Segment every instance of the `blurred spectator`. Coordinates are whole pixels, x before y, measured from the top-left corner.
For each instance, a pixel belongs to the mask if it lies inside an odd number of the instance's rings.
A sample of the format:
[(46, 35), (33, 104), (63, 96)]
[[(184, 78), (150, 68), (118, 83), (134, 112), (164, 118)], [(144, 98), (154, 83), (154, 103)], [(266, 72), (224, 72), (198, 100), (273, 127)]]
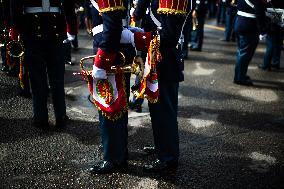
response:
[(217, 4), (216, 0), (208, 0), (208, 17), (211, 18), (215, 18), (216, 16)]
[(217, 21), (216, 19), (218, 25), (221, 24), (225, 24), (226, 14), (226, 0), (218, 0), (217, 5), (217, 19), (216, 17)]
[(247, 74), (249, 64), (253, 56), (259, 41), (259, 34), (265, 34), (267, 30), (264, 20), (265, 20), (265, 4), (261, 1), (257, 0), (251, 1), (253, 0), (238, 0), (237, 7), (238, 11), (234, 27), (237, 37), (238, 44), (237, 51), (237, 59), (235, 67), (234, 83), (240, 85), (245, 85), (249, 86), (254, 84)]
[[(266, 37), (266, 50), (263, 63), (258, 67), (262, 69), (263, 70), (271, 70), (271, 68), (280, 69), (281, 48), (282, 47), (283, 39), (283, 32), (284, 28), (282, 27), (277, 23), (273, 23), (273, 21), (272, 20), (271, 26), (268, 31)], [(284, 9), (284, 1), (272, 0), (268, 5), (268, 7), (272, 8), (279, 8)]]
[(196, 0), (194, 4), (193, 9), (192, 16), (193, 26), (191, 34), (192, 36), (192, 42), (190, 48), (191, 51), (201, 51), (202, 49), (204, 34), (204, 27), (205, 19), (207, 11), (207, 0)]
[(86, 30), (89, 35), (91, 35), (93, 26), (92, 23), (92, 15), (91, 10), (93, 6), (91, 2), (89, 1), (91, 0), (86, 0), (84, 4), (84, 12), (85, 16), (84, 18)]
[(224, 39), (221, 40), (224, 41), (231, 41), (229, 40), (235, 41), (235, 34), (233, 28), (234, 23), (237, 12), (237, 0), (226, 0), (226, 21), (225, 26)]

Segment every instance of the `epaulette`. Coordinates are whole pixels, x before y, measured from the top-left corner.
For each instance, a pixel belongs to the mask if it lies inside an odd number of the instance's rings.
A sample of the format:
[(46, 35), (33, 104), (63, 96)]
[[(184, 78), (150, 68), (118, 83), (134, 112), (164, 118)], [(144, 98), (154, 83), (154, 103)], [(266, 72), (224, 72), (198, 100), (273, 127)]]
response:
[(188, 0), (160, 0), (159, 3), (159, 7), (157, 11), (160, 14), (168, 14), (181, 15), (185, 15), (187, 10), (188, 2)]
[(121, 10), (125, 10), (125, 8), (123, 4), (123, 0), (98, 0), (97, 2), (99, 7), (100, 13), (108, 12), (112, 11)]

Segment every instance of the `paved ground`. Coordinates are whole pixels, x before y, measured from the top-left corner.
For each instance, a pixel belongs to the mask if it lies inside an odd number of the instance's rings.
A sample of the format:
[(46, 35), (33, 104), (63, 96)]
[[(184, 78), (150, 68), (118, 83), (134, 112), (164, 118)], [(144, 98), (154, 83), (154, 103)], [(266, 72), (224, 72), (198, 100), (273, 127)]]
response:
[[(212, 26), (206, 26), (203, 52), (190, 52), (190, 58), (185, 63), (185, 81), (180, 85), (179, 104), (180, 158), (180, 165), (176, 174), (146, 174), (141, 171), (144, 163), (154, 159), (154, 156), (147, 156), (141, 149), (143, 145), (152, 143), (152, 133), (147, 103), (144, 103), (143, 113), (129, 112), (129, 137), (130, 167), (128, 172), (124, 174), (90, 175), (87, 170), (93, 163), (101, 158), (101, 153), (99, 148), (100, 140), (96, 110), (88, 100), (88, 91), (85, 84), (79, 76), (73, 76), (72, 72), (79, 72), (78, 60), (82, 57), (91, 54), (92, 41), (82, 30), (79, 36), (80, 42), (80, 50), (72, 53), (76, 66), (66, 66), (66, 94), (68, 115), (73, 119), (65, 132), (57, 132), (43, 133), (30, 125), (32, 115), (31, 100), (17, 96), (17, 80), (0, 72), (0, 188), (138, 188), (257, 188), (284, 188), (284, 98), (284, 75), (283, 64), (284, 60), (282, 55), (282, 70), (275, 72), (265, 72), (258, 69), (257, 64), (261, 63), (265, 47), (260, 44), (249, 68), (249, 74), (255, 83), (255, 87), (245, 87), (232, 84), (236, 48), (234, 43), (229, 43), (218, 41), (222, 36), (222, 31)], [(54, 122), (51, 104), (50, 106), (51, 122)]]

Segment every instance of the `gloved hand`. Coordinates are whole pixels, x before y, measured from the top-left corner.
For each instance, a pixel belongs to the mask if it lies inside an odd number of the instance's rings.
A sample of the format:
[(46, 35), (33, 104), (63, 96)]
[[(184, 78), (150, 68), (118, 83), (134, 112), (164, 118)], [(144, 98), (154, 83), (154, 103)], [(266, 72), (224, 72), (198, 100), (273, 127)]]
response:
[(134, 33), (129, 30), (130, 29), (124, 28), (121, 34), (121, 36), (120, 43), (125, 44), (132, 44), (133, 47), (135, 47), (134, 38)]
[(144, 32), (144, 29), (137, 27), (130, 27), (126, 28), (128, 29), (132, 32), (134, 33), (137, 32)]
[(261, 41), (266, 39), (267, 35), (268, 34), (263, 34), (265, 35), (259, 35), (259, 40), (261, 40)]
[(93, 65), (92, 77), (98, 79), (107, 79), (106, 70), (101, 68), (96, 67), (98, 66)]
[(64, 44), (72, 41), (75, 39), (75, 35), (72, 35), (67, 32), (67, 40), (66, 38), (63, 42)]

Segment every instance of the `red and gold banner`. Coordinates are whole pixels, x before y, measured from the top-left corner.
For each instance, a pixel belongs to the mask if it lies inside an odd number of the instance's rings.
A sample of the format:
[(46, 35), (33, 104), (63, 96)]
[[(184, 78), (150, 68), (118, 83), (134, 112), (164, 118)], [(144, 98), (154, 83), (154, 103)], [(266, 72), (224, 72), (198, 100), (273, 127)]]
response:
[(188, 4), (188, 0), (159, 0), (159, 4), (158, 13), (161, 14), (168, 14), (185, 15), (186, 13)]
[(88, 71), (88, 73), (84, 72), (82, 72), (83, 78), (87, 81), (89, 90), (93, 98), (93, 102), (96, 107), (100, 110), (101, 110), (103, 115), (107, 117), (109, 119), (114, 121), (115, 120), (119, 119), (124, 113), (128, 111), (127, 98), (125, 83), (125, 79), (123, 73), (120, 73), (108, 75), (107, 79), (97, 79), (92, 77), (92, 71)]
[(160, 46), (160, 37), (158, 33), (151, 41), (148, 50), (147, 58), (146, 61), (144, 65), (144, 71), (143, 76), (140, 82), (140, 86), (138, 90), (132, 91), (136, 98), (144, 98), (146, 97), (148, 101), (152, 103), (156, 103), (158, 100), (159, 93), (158, 82), (158, 75), (156, 71), (156, 63), (160, 62), (161, 60), (161, 55), (159, 50)]
[(124, 113), (128, 111), (127, 98), (127, 96), (125, 86), (125, 79), (123, 73), (119, 73), (115, 74), (109, 75), (107, 79), (97, 79), (93, 78), (93, 84), (92, 91), (90, 90), (92, 92), (93, 98), (94, 103), (98, 109), (102, 111), (102, 114), (111, 120), (116, 120), (121, 117)]

